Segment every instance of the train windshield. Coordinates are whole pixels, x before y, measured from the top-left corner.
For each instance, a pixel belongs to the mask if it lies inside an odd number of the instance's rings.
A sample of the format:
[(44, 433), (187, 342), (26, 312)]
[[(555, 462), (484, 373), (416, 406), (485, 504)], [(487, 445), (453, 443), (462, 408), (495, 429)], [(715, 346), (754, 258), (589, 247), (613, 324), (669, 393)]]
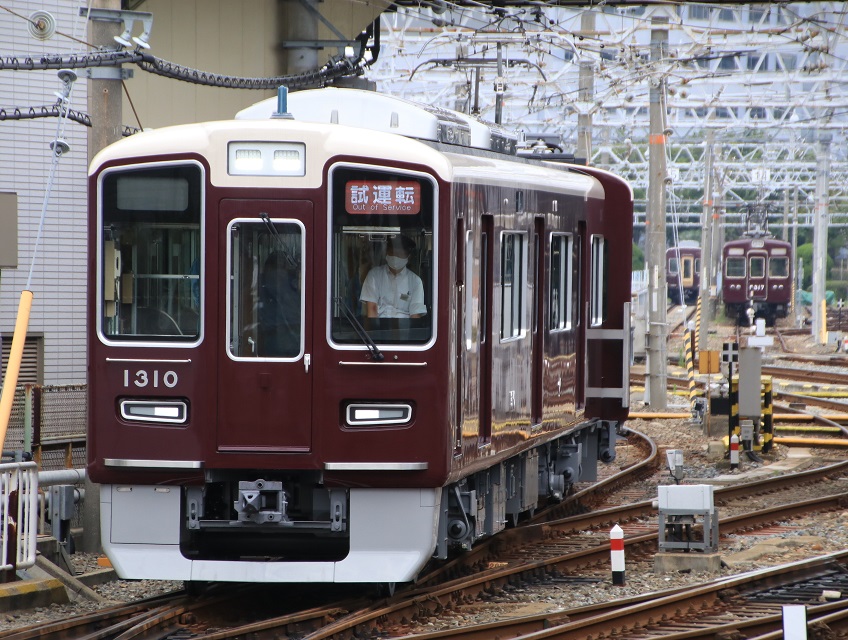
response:
[(105, 174), (101, 182), (101, 237), (99, 273), (100, 297), (100, 322), (102, 334), (109, 340), (134, 341), (196, 342), (201, 336), (201, 247), (202, 171), (198, 165), (173, 164), (113, 171)]
[(789, 276), (789, 261), (788, 257), (769, 257), (769, 277), (776, 278), (785, 278)]
[(725, 265), (725, 275), (729, 278), (744, 278), (746, 274), (746, 265), (744, 257), (727, 257)]
[(369, 340), (382, 345), (407, 344), (418, 345), (427, 343), (432, 336), (434, 264), (434, 189), (431, 181), (418, 176), (360, 168), (340, 167), (333, 170), (331, 207), (332, 229), (330, 267), (330, 336), (336, 344), (368, 344)]

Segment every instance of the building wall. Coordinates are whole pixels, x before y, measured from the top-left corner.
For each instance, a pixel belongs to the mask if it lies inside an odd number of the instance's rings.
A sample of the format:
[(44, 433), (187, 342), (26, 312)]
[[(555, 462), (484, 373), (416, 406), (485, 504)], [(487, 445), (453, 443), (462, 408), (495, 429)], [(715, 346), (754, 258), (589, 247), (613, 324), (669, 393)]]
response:
[[(13, 331), (20, 293), (26, 286), (30, 266), (35, 258), (31, 287), (34, 297), (28, 332), (43, 335), (44, 363), (44, 380), (57, 384), (85, 380), (85, 214), (86, 194), (85, 177), (87, 134), (85, 127), (68, 122), (62, 136), (72, 149), (56, 163), (52, 189), (46, 199), (52, 160), (49, 144), (57, 137), (57, 118), (44, 118), (24, 121), (0, 120), (0, 190), (18, 194), (18, 269), (0, 272), (0, 332), (9, 339)], [(10, 111), (55, 103), (61, 83), (55, 70), (47, 71), (0, 71), (0, 108)], [(80, 52), (80, 45), (69, 38), (57, 36), (41, 42), (30, 35), (26, 21), (7, 12), (0, 12), (0, 49), (4, 58), (11, 55), (39, 57), (46, 54)], [(57, 22), (58, 31), (74, 34), (76, 4), (63, 2), (50, 10)], [(85, 111), (86, 97), (85, 81), (74, 84), (71, 96), (72, 108)], [(15, 1), (7, 6), (16, 13), (25, 16), (44, 8), (43, 3)], [(36, 254), (35, 245), (42, 209), (46, 212), (40, 245)]]
[[(159, 58), (200, 71), (239, 77), (263, 77), (280, 75), (277, 44), (278, 40), (278, 2), (274, 0), (147, 0), (136, 10), (152, 13), (154, 17), (149, 53)], [(154, 128), (181, 123), (231, 118), (237, 111), (274, 94), (268, 91), (226, 89), (203, 86), (166, 78), (135, 68), (134, 77), (126, 82), (123, 110), (125, 124), (143, 128)], [(129, 100), (140, 116), (135, 118)], [(138, 24), (134, 33), (138, 35), (141, 30)]]

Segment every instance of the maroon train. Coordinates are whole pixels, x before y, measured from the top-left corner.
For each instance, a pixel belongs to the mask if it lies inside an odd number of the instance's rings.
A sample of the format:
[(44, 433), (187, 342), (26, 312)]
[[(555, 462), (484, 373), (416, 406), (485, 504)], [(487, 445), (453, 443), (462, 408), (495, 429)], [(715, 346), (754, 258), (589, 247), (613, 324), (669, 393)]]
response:
[(757, 317), (764, 318), (768, 326), (773, 326), (777, 318), (785, 318), (789, 313), (793, 291), (793, 263), (792, 248), (789, 242), (774, 238), (767, 230), (767, 211), (765, 206), (749, 206), (746, 216), (746, 231), (741, 238), (726, 242), (722, 249), (722, 297), (727, 318), (735, 318), (739, 325), (747, 326)]
[(678, 245), (667, 249), (666, 256), (667, 289), (669, 299), (678, 304), (691, 303), (698, 298), (700, 283), (701, 253), (700, 245), (693, 241), (681, 240)]
[[(357, 90), (319, 89), (260, 103), (231, 121), (194, 124), (141, 133), (104, 149), (93, 161), (90, 176), (90, 403), (88, 472), (101, 487), (102, 543), (121, 577), (210, 581), (397, 583), (414, 579), (425, 563), (493, 534), (579, 482), (596, 479), (598, 461), (614, 460), (617, 429), (628, 414), (629, 322), (632, 191), (624, 181), (603, 171), (518, 158), (515, 138), (456, 113)], [(412, 245), (403, 281), (394, 285), (401, 309), (384, 317), (368, 317), (360, 293), (369, 269), (378, 268), (399, 235)]]

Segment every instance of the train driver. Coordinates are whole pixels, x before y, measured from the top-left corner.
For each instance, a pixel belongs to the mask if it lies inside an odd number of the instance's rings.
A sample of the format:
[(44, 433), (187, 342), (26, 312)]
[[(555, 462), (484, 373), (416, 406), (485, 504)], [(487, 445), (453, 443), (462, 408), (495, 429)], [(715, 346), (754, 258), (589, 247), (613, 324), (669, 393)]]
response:
[(407, 268), (409, 256), (415, 249), (415, 243), (410, 237), (397, 235), (388, 239), (386, 251), (386, 264), (372, 268), (368, 273), (362, 286), (360, 300), (365, 303), (366, 316), (370, 318), (420, 318), (426, 314), (426, 307), (424, 303), (424, 291), (421, 278)]

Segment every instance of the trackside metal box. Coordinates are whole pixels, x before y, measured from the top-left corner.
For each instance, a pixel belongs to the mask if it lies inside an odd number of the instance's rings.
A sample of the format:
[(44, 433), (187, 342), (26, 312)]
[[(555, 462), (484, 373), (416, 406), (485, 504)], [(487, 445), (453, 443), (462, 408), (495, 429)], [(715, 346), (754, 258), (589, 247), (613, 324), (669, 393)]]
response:
[(713, 485), (660, 485), (658, 489), (658, 504), (660, 510), (672, 512), (681, 511), (691, 513), (714, 512)]

